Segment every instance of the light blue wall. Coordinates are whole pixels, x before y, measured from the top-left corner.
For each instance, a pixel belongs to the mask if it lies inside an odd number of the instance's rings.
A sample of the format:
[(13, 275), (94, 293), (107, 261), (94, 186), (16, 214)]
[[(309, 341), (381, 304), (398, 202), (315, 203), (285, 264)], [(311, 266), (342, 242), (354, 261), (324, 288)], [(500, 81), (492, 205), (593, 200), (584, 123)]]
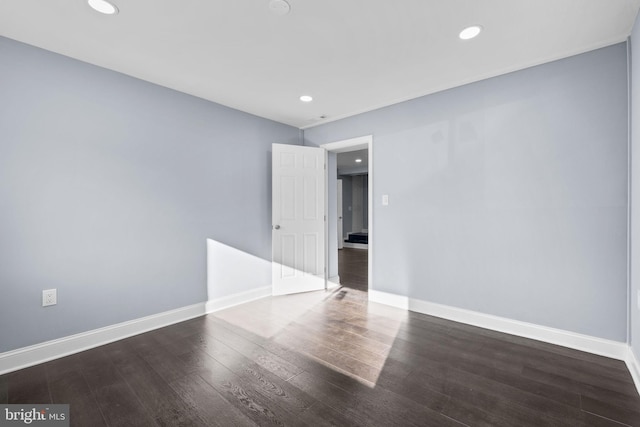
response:
[[(0, 37), (0, 352), (188, 305), (207, 300), (206, 265), (206, 238), (211, 238), (255, 256), (271, 260), (271, 143), (301, 143), (299, 130)], [(58, 306), (41, 308), (41, 290), (58, 288)], [(247, 283), (215, 290), (213, 298), (247, 290), (254, 285)]]
[(630, 326), (630, 338), (632, 349), (636, 357), (640, 359), (640, 312), (638, 307), (640, 296), (640, 221), (638, 217), (640, 213), (640, 23), (637, 18), (629, 43), (630, 57), (630, 83), (631, 89), (630, 93), (631, 109), (630, 119), (631, 129), (631, 189), (630, 254), (630, 295), (629, 300)]
[[(305, 130), (305, 145), (315, 145), (373, 134), (374, 243), (373, 289), (433, 302), (618, 341), (627, 341), (627, 68), (625, 43), (498, 77)], [(390, 206), (382, 207), (380, 202), (382, 194), (389, 194)]]

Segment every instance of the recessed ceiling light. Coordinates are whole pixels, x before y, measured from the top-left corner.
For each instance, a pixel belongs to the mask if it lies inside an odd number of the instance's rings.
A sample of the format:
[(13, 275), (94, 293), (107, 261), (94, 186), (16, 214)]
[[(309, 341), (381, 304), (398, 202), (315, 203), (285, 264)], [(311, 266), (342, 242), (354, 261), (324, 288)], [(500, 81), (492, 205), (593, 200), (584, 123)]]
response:
[(290, 11), (290, 5), (284, 0), (271, 0), (269, 4), (270, 11), (277, 15), (285, 15), (289, 13)]
[(304, 95), (299, 97), (300, 101), (305, 102), (310, 102), (314, 99), (310, 96), (308, 95)]
[(362, 161), (362, 159), (358, 158), (356, 159), (355, 160), (356, 163), (361, 163)]
[(482, 27), (478, 25), (473, 25), (475, 26), (470, 26), (462, 30), (459, 35), (460, 39), (464, 40), (468, 40), (474, 38), (479, 35), (482, 30)]
[(88, 0), (88, 4), (95, 10), (99, 12), (104, 14), (113, 15), (118, 13), (118, 8), (113, 4), (105, 0)]

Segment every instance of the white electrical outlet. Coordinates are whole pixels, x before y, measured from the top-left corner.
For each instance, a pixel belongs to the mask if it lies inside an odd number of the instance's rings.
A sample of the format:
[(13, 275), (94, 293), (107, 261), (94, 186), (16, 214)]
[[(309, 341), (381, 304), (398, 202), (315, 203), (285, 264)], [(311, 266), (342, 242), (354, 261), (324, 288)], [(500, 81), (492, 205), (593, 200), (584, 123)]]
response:
[(43, 290), (42, 295), (42, 305), (43, 307), (47, 306), (56, 305), (57, 303), (57, 290), (55, 289), (51, 289), (47, 290)]

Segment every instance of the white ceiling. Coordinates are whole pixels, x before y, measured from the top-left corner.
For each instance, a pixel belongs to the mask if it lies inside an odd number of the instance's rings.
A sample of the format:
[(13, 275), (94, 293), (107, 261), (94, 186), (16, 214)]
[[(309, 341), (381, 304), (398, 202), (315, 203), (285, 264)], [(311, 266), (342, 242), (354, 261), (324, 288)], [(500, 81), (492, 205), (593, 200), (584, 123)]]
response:
[[(351, 169), (355, 168), (362, 169), (366, 169), (368, 165), (368, 149), (354, 151), (338, 153), (337, 156), (337, 169)], [(360, 159), (362, 161), (358, 163), (354, 160), (356, 160), (356, 159)]]
[[(113, 0), (121, 12), (114, 16), (101, 15), (89, 8), (84, 0), (0, 0), (0, 35), (114, 70), (260, 116), (302, 128), (345, 117), (445, 89), (623, 41), (629, 35), (640, 4), (640, 0), (290, 0), (291, 13), (280, 17), (270, 12), (268, 0)], [(456, 35), (469, 24), (481, 24), (485, 31), (475, 40), (462, 41)], [(314, 101), (306, 105), (298, 100), (302, 94), (313, 95)]]

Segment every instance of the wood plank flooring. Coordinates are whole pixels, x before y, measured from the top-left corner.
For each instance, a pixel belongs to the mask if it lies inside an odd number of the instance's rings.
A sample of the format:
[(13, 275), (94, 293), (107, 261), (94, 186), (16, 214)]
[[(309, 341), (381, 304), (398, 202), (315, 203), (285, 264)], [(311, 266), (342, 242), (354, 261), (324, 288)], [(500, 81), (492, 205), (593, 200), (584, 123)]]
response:
[(343, 287), (364, 291), (368, 291), (368, 250), (364, 249), (344, 248), (338, 251), (338, 258), (340, 282)]
[(257, 425), (330, 426), (640, 426), (640, 400), (624, 362), (367, 302), (366, 291), (343, 287), (336, 290), (262, 299), (16, 372), (0, 376), (0, 403), (70, 403), (72, 425), (81, 426), (252, 426)]

